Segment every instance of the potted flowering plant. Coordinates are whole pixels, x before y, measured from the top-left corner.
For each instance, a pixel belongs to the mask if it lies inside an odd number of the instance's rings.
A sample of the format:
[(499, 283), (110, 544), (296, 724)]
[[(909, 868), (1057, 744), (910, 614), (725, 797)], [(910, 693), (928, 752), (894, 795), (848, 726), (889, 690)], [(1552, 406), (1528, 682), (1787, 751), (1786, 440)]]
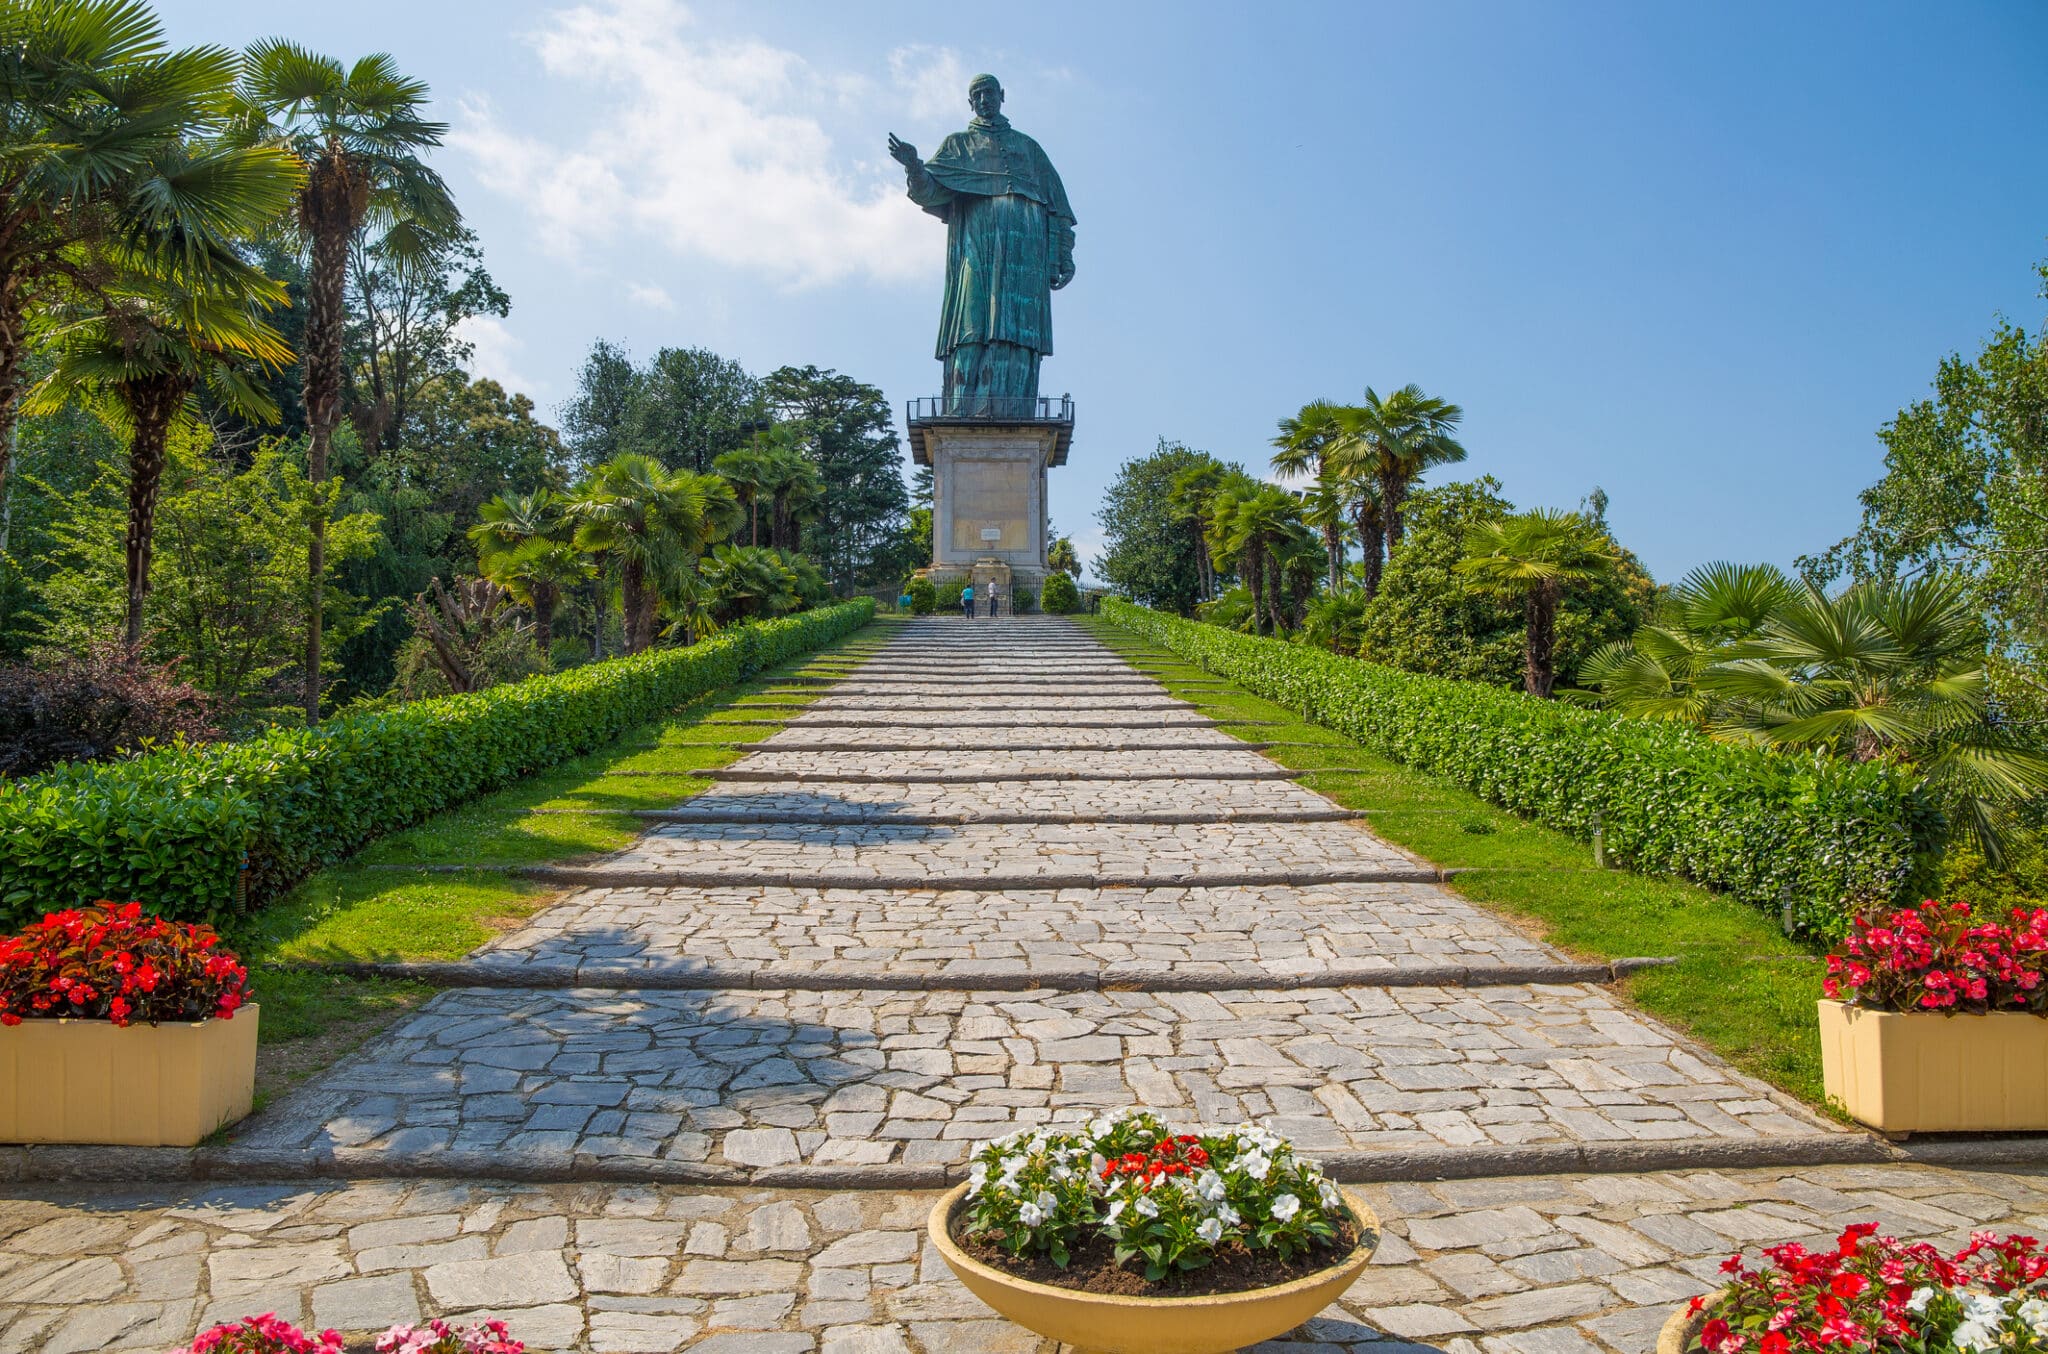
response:
[(0, 1141), (187, 1146), (248, 1113), (252, 1103), (258, 1008), (246, 1001), (247, 970), (209, 928), (145, 916), (138, 904), (102, 904), (52, 913), (20, 935), (0, 938)]
[(1855, 1118), (1895, 1137), (1918, 1131), (2048, 1130), (2048, 920), (2048, 909), (2015, 909), (2005, 923), (1976, 920), (1966, 905), (1931, 903), (1856, 922), (1842, 946), (1830, 956), (1819, 1009), (1825, 1091)]
[(1908, 1244), (1878, 1234), (1875, 1223), (1847, 1227), (1831, 1250), (1811, 1251), (1796, 1242), (1765, 1249), (1766, 1264), (1751, 1268), (1738, 1254), (1721, 1265), (1727, 1287), (1677, 1308), (1660, 1335), (1658, 1354), (1802, 1354), (1827, 1348), (1893, 1351), (1903, 1354), (2041, 1354), (2048, 1346), (2048, 1257), (2035, 1237), (1976, 1233), (1966, 1248), (1949, 1256), (1927, 1243)]
[(322, 1331), (317, 1336), (309, 1335), (270, 1312), (236, 1322), (219, 1324), (200, 1333), (189, 1345), (172, 1354), (343, 1354), (343, 1338), (333, 1330)]
[(1360, 1199), (1338, 1188), (1280, 1137), (1250, 1125), (1225, 1133), (1173, 1134), (1150, 1113), (1130, 1112), (1066, 1128), (1042, 1128), (991, 1142), (973, 1157), (968, 1181), (948, 1192), (933, 1208), (927, 1228), (934, 1245), (966, 1286), (996, 1311), (1041, 1335), (1107, 1354), (1218, 1354), (1277, 1336), (1315, 1315), (1355, 1280), (1378, 1243), (1378, 1219)]

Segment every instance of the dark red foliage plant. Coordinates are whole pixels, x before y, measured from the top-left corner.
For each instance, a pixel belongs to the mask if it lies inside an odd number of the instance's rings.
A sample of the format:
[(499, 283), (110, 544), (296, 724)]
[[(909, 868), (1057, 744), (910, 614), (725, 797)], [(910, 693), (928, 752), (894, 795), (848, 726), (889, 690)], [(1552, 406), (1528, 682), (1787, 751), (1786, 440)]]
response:
[(51, 913), (19, 935), (0, 938), (0, 1026), (18, 1026), (23, 1020), (66, 1018), (106, 1020), (116, 1025), (227, 1019), (246, 1002), (247, 970), (209, 927), (145, 916), (139, 904), (101, 904)]
[(0, 777), (26, 777), (66, 762), (107, 760), (135, 753), (147, 744), (211, 741), (219, 737), (216, 702), (201, 690), (177, 678), (175, 665), (155, 665), (117, 644), (104, 643), (85, 652), (36, 662), (0, 665)]

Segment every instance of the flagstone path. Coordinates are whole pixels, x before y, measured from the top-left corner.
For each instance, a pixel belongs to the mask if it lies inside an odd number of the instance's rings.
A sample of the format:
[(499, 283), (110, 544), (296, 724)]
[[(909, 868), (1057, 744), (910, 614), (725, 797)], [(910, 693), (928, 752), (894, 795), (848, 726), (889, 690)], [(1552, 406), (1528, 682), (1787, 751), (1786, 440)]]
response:
[(1490, 1169), (1729, 1167), (1373, 1188), (1391, 1228), (1372, 1274), (1288, 1349), (1397, 1351), (1379, 1332), (1469, 1354), (1571, 1354), (1588, 1347), (1646, 1350), (1665, 1306), (1702, 1286), (1729, 1247), (1807, 1234), (1876, 1209), (1928, 1234), (2042, 1209), (2032, 1178), (1801, 1163), (1851, 1160), (1870, 1143), (1738, 1073), (1618, 1001), (1602, 977), (1435, 883), (1441, 872), (1383, 841), (1068, 622), (906, 623), (862, 661), (814, 665), (838, 683), (689, 802), (658, 814), (629, 849), (555, 876), (576, 886), (560, 903), (436, 976), (449, 990), (193, 1163), (210, 1174), (355, 1177), (352, 1182), (166, 1188), (143, 1194), (22, 1188), (0, 1204), (0, 1351), (162, 1347), (216, 1316), (270, 1308), (349, 1329), (430, 1313), (499, 1310), (537, 1347), (765, 1354), (1039, 1350), (967, 1297), (918, 1239), (928, 1188), (955, 1175), (976, 1142), (1016, 1128), (1146, 1105), (1187, 1126), (1266, 1119), (1353, 1180), (1477, 1175)]

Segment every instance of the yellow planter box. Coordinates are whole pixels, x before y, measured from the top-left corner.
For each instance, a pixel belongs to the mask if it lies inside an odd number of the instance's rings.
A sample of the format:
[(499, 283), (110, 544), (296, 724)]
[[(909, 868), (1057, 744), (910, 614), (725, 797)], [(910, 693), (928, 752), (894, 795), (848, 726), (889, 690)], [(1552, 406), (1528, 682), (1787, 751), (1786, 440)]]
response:
[(1234, 1293), (1178, 1297), (1123, 1296), (1089, 1293), (1025, 1280), (985, 1265), (963, 1252), (950, 1237), (950, 1223), (969, 1186), (961, 1183), (939, 1199), (928, 1216), (928, 1237), (961, 1282), (996, 1312), (1028, 1330), (1092, 1354), (1224, 1354), (1274, 1338), (1312, 1318), (1343, 1294), (1368, 1264), (1380, 1238), (1380, 1220), (1361, 1198), (1346, 1189), (1343, 1196), (1361, 1231), (1360, 1243), (1350, 1255), (1324, 1270), (1282, 1285)]
[(1959, 1014), (1878, 1011), (1822, 999), (1818, 1005), (1826, 1094), (1857, 1120), (1888, 1134), (1939, 1131), (2048, 1131), (2048, 1018), (2023, 1013)]
[(223, 1125), (244, 1118), (251, 1110), (259, 1008), (251, 1003), (227, 1020), (119, 1027), (101, 1020), (28, 1020), (17, 1026), (0, 1028), (0, 1142), (180, 1146), (192, 1146)]

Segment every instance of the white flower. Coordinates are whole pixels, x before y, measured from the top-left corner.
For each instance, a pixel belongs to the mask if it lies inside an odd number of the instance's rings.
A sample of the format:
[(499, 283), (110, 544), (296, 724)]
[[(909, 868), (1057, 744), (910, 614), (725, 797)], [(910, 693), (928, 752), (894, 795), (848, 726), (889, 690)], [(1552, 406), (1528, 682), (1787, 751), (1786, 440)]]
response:
[(1273, 1202), (1270, 1215), (1277, 1221), (1286, 1222), (1297, 1214), (1301, 1206), (1300, 1200), (1292, 1193), (1280, 1194)]
[(1226, 1196), (1226, 1186), (1221, 1176), (1213, 1170), (1205, 1169), (1195, 1180), (1195, 1189), (1202, 1198), (1212, 1203), (1221, 1201)]
[(1999, 1346), (1998, 1329), (1996, 1325), (1967, 1319), (1956, 1327), (1951, 1338), (1957, 1348), (1970, 1354), (1986, 1354)]
[(1225, 1227), (1236, 1227), (1241, 1221), (1241, 1215), (1229, 1204), (1225, 1203), (1218, 1206), (1215, 1215)]
[(1318, 1188), (1319, 1202), (1324, 1209), (1329, 1210), (1337, 1208), (1341, 1201), (1340, 1192), (1336, 1186), (1325, 1180), (1319, 1183)]
[(1147, 1194), (1139, 1197), (1135, 1205), (1137, 1213), (1148, 1218), (1156, 1218), (1159, 1214), (1158, 1207)]
[(1020, 1221), (1028, 1228), (1036, 1228), (1043, 1220), (1043, 1214), (1038, 1206), (1029, 1202), (1020, 1205), (1019, 1212)]
[(1220, 1240), (1223, 1230), (1223, 1225), (1215, 1216), (1203, 1220), (1197, 1228), (1197, 1235), (1204, 1242), (1213, 1245)]
[(989, 1169), (987, 1161), (976, 1159), (970, 1164), (970, 1178), (978, 1180), (986, 1177)]
[(1907, 1300), (1906, 1307), (1915, 1314), (1924, 1313), (1936, 1290), (1931, 1287), (1923, 1287), (1914, 1291)]
[(1097, 1117), (1088, 1123), (1087, 1130), (1090, 1135), (1098, 1138), (1109, 1134), (1113, 1127), (1112, 1121), (1106, 1117)]
[(2017, 1316), (2032, 1327), (2037, 1335), (2048, 1336), (2048, 1302), (2036, 1297), (2030, 1297), (2019, 1304), (2016, 1310)]
[(1058, 1199), (1052, 1192), (1041, 1190), (1033, 1201), (1043, 1214), (1050, 1214), (1056, 1211), (1058, 1204)]
[(1107, 1164), (1106, 1158), (1101, 1153), (1092, 1153), (1090, 1159), (1090, 1173), (1094, 1176), (1099, 1178)]
[(1107, 1211), (1106, 1222), (1114, 1224), (1127, 1206), (1128, 1201), (1119, 1199), (1113, 1202)]
[(1271, 1167), (1271, 1160), (1266, 1156), (1256, 1151), (1245, 1156), (1238, 1163), (1247, 1175), (1254, 1180), (1264, 1180)]

